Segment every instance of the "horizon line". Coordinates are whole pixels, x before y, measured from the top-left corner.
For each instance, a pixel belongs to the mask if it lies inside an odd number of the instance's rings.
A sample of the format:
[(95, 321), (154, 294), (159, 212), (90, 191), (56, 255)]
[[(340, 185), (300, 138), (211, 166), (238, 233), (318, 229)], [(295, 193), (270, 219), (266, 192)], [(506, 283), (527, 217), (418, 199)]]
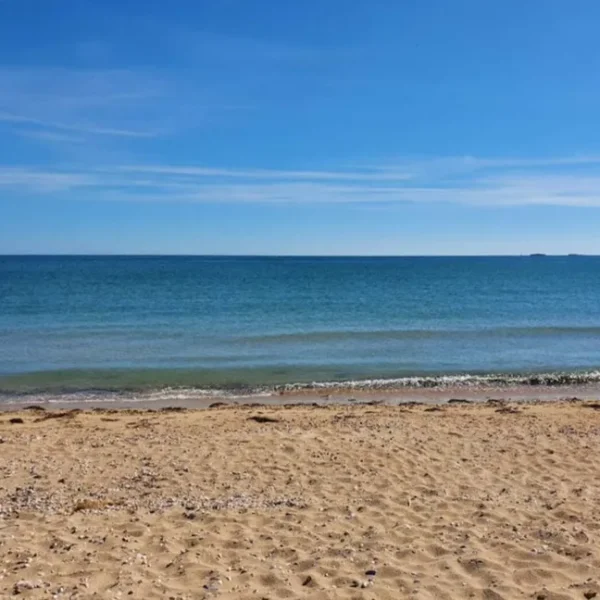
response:
[(83, 258), (87, 257), (110, 258), (324, 258), (451, 258), (491, 258), (570, 257), (600, 257), (600, 254), (579, 253), (575, 252), (555, 254), (538, 252), (530, 253), (508, 254), (383, 254), (379, 255), (359, 254), (216, 254), (210, 253), (206, 254), (172, 253), (162, 254), (158, 253), (0, 253), (0, 258), (45, 258), (64, 257)]

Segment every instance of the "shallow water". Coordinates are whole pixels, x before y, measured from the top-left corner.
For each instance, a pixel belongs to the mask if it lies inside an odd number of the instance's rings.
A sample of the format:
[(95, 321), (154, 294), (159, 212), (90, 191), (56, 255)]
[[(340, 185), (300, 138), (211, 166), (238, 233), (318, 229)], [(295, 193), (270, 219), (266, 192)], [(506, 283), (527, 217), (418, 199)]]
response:
[(124, 392), (182, 389), (268, 390), (274, 386), (318, 387), (327, 382), (352, 382), (360, 388), (452, 385), (577, 383), (600, 380), (600, 257), (356, 258), (111, 257), (0, 257), (0, 391), (4, 396), (27, 393)]

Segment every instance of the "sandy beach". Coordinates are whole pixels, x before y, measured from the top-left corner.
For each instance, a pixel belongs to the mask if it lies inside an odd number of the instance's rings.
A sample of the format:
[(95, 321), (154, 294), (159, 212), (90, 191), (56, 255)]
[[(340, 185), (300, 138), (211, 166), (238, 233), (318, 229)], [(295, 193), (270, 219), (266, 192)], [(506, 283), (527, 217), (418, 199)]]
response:
[(186, 600), (210, 598), (268, 600), (281, 598), (350, 599), (513, 599), (562, 600), (600, 597), (600, 462), (600, 409), (590, 400), (552, 403), (508, 403), (384, 406), (218, 406), (207, 410), (73, 411), (27, 410), (0, 414), (0, 596), (31, 598), (160, 598)]

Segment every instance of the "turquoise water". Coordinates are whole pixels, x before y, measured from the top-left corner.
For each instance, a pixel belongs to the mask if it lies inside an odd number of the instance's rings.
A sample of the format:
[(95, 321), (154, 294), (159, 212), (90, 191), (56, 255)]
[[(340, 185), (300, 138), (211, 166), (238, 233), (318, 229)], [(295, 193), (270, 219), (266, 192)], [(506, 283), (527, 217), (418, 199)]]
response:
[(475, 382), (487, 379), (531, 383), (599, 379), (600, 362), (600, 257), (373, 258), (98, 257), (0, 257), (0, 394), (110, 392), (169, 389), (252, 389), (283, 385), (360, 381), (366, 386), (435, 385), (440, 381)]

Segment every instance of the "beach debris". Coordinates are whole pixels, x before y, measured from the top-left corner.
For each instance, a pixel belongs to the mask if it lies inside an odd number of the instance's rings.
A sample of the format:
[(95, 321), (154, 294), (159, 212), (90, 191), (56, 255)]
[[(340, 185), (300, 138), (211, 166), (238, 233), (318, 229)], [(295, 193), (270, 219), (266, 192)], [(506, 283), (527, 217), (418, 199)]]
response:
[(28, 411), (32, 411), (43, 412), (46, 410), (43, 406), (35, 404), (33, 405), (29, 405), (23, 408), (23, 410)]
[(256, 415), (248, 418), (248, 420), (254, 421), (258, 423), (275, 423), (281, 421), (278, 419), (262, 415)]
[(600, 402), (591, 402), (593, 403), (588, 403), (584, 405), (585, 407), (590, 408), (596, 410), (600, 410)]
[(474, 402), (473, 401), (466, 399), (454, 398), (450, 398), (447, 403), (450, 404), (471, 404)]
[(90, 499), (84, 499), (76, 502), (73, 508), (72, 512), (75, 513), (85, 511), (98, 510), (102, 510), (116, 505), (117, 504), (108, 500)]
[(22, 418), (18, 417), (14, 417), (9, 419), (9, 423), (14, 424), (23, 424), (24, 422), (24, 420)]
[(216, 408), (220, 407), (227, 406), (227, 403), (220, 401), (216, 401), (218, 402), (214, 402), (209, 405), (209, 408)]
[(308, 575), (304, 580), (302, 584), (302, 586), (314, 586), (314, 581), (311, 575)]
[(36, 589), (39, 589), (43, 587), (43, 583), (40, 581), (34, 581), (22, 580), (15, 583), (13, 587), (13, 594), (18, 595), (24, 592)]
[(590, 590), (583, 593), (585, 599), (586, 597), (586, 600), (590, 600), (597, 597), (598, 593), (594, 591)]
[(40, 422), (52, 419), (70, 418), (74, 418), (80, 412), (80, 409), (72, 409), (72, 410), (60, 412), (46, 412), (44, 409), (44, 414), (36, 419), (35, 422)]
[(357, 588), (365, 589), (373, 585), (374, 579), (376, 575), (376, 570), (370, 569), (365, 572), (365, 574), (367, 577), (367, 581), (363, 581), (356, 579), (350, 583), (350, 587)]
[(508, 414), (517, 414), (521, 413), (521, 410), (517, 409), (518, 408), (507, 406), (509, 407), (503, 407), (496, 409), (495, 413)]
[(443, 410), (441, 407), (437, 406), (433, 406), (425, 409), (425, 412), (443, 412)]
[(202, 588), (209, 592), (214, 593), (218, 592), (221, 585), (222, 585), (222, 581), (219, 576), (217, 572), (210, 572), (208, 582)]

